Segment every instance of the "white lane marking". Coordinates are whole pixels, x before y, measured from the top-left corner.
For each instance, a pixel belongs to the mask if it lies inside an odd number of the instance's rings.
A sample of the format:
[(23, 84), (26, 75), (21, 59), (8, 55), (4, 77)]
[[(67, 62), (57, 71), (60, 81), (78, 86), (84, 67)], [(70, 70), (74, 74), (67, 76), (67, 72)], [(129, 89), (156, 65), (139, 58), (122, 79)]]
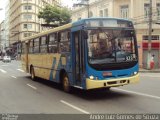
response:
[(0, 70), (2, 73), (6, 73), (8, 72), (2, 69), (0, 69)]
[(12, 76), (11, 77), (16, 79), (18, 77)]
[(24, 72), (24, 70), (18, 69), (16, 70), (23, 72)]
[(29, 84), (26, 85), (36, 90), (37, 88)]
[(134, 94), (142, 96), (149, 97), (157, 99), (160, 99), (160, 97), (158, 96), (151, 95), (144, 93), (137, 92), (125, 90), (117, 88), (112, 88), (116, 90), (125, 92)]
[(72, 107), (72, 108), (77, 110), (81, 112), (86, 114), (90, 114), (90, 113), (84, 110), (82, 110), (82, 109), (75, 106), (63, 100), (60, 100), (60, 102), (68, 106)]

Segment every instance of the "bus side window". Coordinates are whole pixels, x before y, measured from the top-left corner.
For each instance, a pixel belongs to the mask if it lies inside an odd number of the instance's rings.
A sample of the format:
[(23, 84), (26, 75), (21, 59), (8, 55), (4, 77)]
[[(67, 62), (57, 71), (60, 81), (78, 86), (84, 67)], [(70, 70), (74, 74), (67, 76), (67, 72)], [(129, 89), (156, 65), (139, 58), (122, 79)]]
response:
[(58, 48), (57, 44), (58, 46), (57, 38), (57, 34), (55, 33), (51, 34), (49, 36), (49, 53), (57, 53), (58, 52)]
[(41, 36), (40, 49), (40, 53), (47, 53), (47, 36), (43, 36), (42, 38)]
[(34, 40), (34, 53), (39, 53), (39, 50), (40, 40), (41, 39), (37, 38), (35, 39)]
[(21, 50), (21, 54), (25, 54), (26, 53), (25, 48), (25, 42), (22, 42)]
[(29, 45), (29, 53), (33, 53), (33, 48), (34, 50), (33, 45), (33, 40), (30, 40)]
[(64, 31), (62, 32), (61, 33), (61, 37), (59, 46), (60, 52), (70, 52), (70, 31)]

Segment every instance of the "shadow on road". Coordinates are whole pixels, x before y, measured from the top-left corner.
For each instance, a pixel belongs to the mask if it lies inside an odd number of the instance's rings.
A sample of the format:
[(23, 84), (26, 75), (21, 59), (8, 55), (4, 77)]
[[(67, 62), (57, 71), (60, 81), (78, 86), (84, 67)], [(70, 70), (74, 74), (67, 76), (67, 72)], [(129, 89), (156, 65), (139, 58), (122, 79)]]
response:
[(89, 91), (81, 90), (73, 88), (75, 90), (72, 92), (74, 96), (84, 98), (82, 99), (90, 100), (95, 101), (93, 100), (98, 100), (111, 99), (115, 99), (127, 97), (131, 97), (131, 95), (126, 93), (119, 92), (112, 90), (112, 88), (109, 90), (104, 89), (90, 90)]
[[(69, 95), (81, 98), (82, 99), (95, 101), (93, 100), (102, 100), (109, 99), (107, 100), (112, 99), (124, 98), (128, 97), (127, 98), (133, 97), (133, 95), (126, 93), (124, 93), (120, 91), (119, 92), (114, 90), (111, 88), (110, 90), (106, 89), (102, 89), (90, 90), (82, 90), (77, 88), (73, 88), (72, 86), (72, 90), (71, 93), (66, 93), (66, 95)], [(54, 82), (46, 80), (39, 78), (37, 78), (35, 82), (37, 82), (41, 84), (45, 85), (51, 88), (58, 90), (60, 92), (61, 92), (65, 93), (62, 88), (62, 85), (60, 84), (58, 84)], [(30, 76), (26, 76), (27, 79), (30, 80), (31, 80)]]

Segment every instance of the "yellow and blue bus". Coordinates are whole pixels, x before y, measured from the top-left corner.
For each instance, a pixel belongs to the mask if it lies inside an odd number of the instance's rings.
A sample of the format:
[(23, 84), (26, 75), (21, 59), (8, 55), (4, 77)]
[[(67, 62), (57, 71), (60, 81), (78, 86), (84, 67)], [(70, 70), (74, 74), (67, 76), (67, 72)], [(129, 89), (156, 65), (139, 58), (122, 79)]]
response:
[(139, 81), (139, 76), (138, 69), (139, 71), (138, 60), (138, 52), (136, 35), (134, 27), (132, 22), (128, 20), (116, 18), (91, 18), (87, 19), (84, 19), (62, 26), (43, 32), (27, 38), (22, 41), (22, 53), (21, 57), (23, 69), (27, 72), (31, 74), (31, 78), (34, 79), (38, 77), (41, 78), (63, 84), (64, 91), (69, 92), (71, 87), (75, 87), (87, 90), (101, 88), (107, 88), (121, 86), (130, 84), (135, 83)]

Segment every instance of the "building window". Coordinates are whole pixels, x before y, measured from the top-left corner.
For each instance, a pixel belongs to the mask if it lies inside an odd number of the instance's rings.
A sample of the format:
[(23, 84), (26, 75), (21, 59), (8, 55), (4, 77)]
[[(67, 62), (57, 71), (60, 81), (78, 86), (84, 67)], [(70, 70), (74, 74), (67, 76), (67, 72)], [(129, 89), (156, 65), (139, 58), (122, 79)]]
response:
[(149, 10), (150, 4), (146, 3), (144, 5), (144, 11), (145, 19), (148, 19), (149, 17)]
[(28, 29), (32, 29), (32, 24), (28, 24)]
[(24, 35), (22, 36), (27, 37), (32, 36), (32, 33), (24, 33)]
[(32, 36), (32, 33), (28, 33), (28, 36)]
[(128, 5), (124, 5), (122, 6), (121, 6), (120, 10), (121, 8), (120, 12), (122, 12), (120, 14), (121, 18), (129, 18), (129, 9)]
[(32, 19), (32, 15), (28, 14), (24, 14), (26, 15), (23, 15), (23, 18), (26, 20), (31, 20)]
[(24, 33), (24, 37), (27, 37), (28, 34), (26, 33)]
[(30, 5), (25, 5), (24, 8), (24, 10), (32, 10), (32, 6)]
[(157, 19), (160, 20), (160, 3), (157, 3)]
[(104, 17), (108, 17), (108, 8), (107, 8), (105, 9), (104, 10)]
[(99, 16), (102, 17), (103, 17), (103, 10), (100, 10), (99, 12)]
[(22, 28), (27, 29), (32, 29), (32, 24), (24, 24), (24, 27)]
[(27, 29), (27, 23), (26, 25), (25, 23), (23, 28)]

